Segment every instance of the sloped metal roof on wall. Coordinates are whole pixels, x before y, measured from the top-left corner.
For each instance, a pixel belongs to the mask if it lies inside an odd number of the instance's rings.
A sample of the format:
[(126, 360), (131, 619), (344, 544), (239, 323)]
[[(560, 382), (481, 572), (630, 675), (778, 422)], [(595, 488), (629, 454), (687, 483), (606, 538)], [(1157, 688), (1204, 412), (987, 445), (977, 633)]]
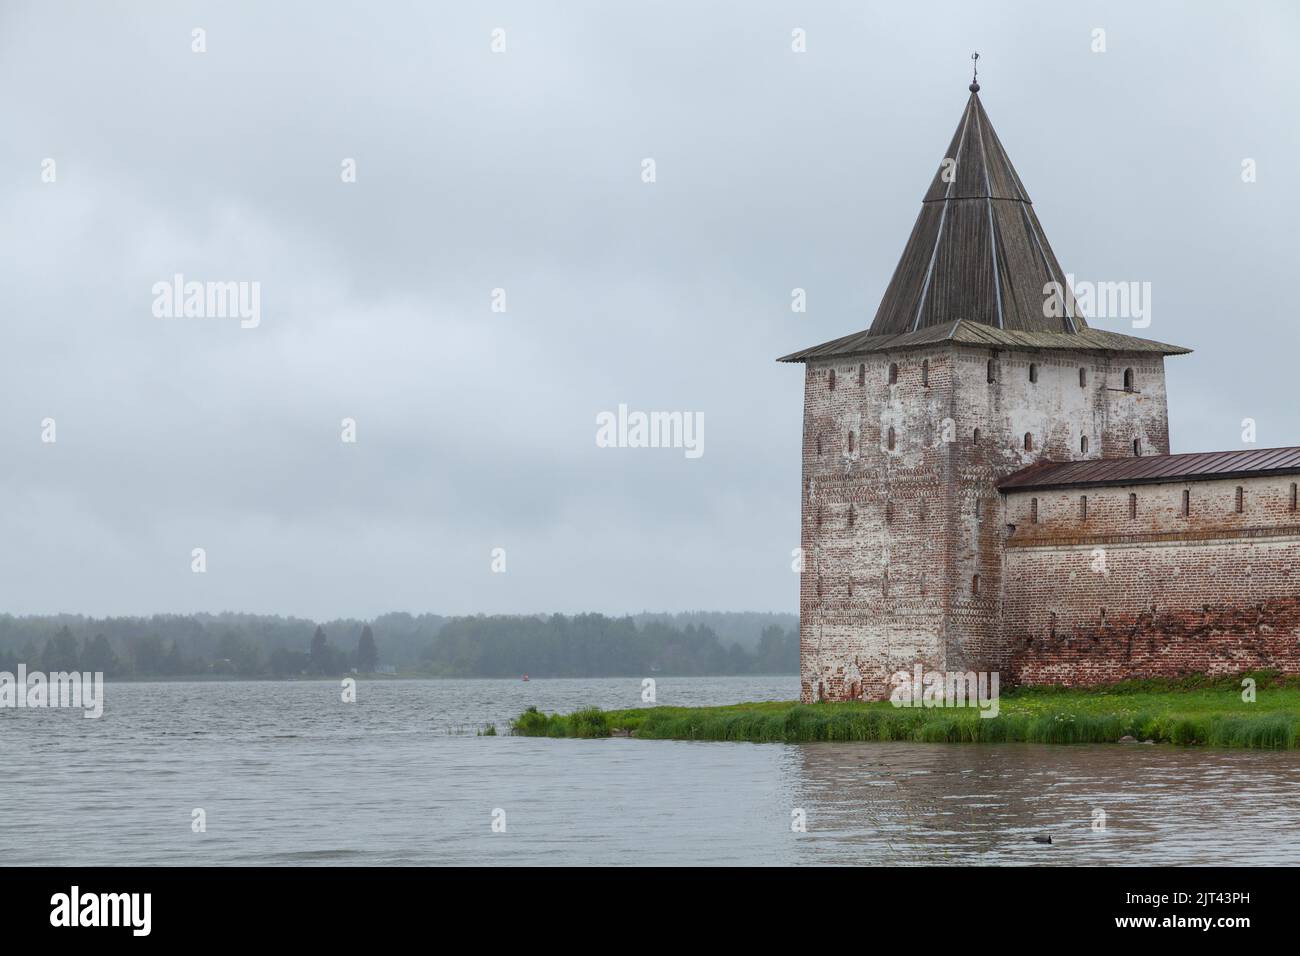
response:
[(1009, 475), (997, 484), (1000, 490), (1007, 491), (1085, 486), (1197, 481), (1300, 473), (1300, 447), (1215, 452), (1064, 462), (1043, 462)]
[[(923, 199), (921, 211), (869, 329), (786, 356), (779, 361), (805, 361), (809, 358), (870, 352), (953, 340), (999, 348), (1067, 348), (1183, 354), (1190, 350), (1113, 333), (1093, 334), (1080, 312), (1025, 190), (981, 104), (974, 86), (944, 159)], [(976, 328), (990, 331), (984, 340), (979, 340)], [(1029, 341), (1023, 335), (1048, 337)]]

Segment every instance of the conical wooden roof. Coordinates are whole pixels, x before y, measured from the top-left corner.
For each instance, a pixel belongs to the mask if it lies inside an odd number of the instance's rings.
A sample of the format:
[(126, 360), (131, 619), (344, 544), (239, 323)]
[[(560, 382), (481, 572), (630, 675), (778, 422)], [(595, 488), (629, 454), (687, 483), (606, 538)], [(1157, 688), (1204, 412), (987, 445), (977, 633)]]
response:
[[(976, 92), (971, 93), (945, 156), (923, 200), (922, 209), (869, 331), (873, 335), (901, 334), (963, 320), (1014, 331), (1073, 332), (1088, 327), (1081, 316), (1046, 315), (1044, 286), (1055, 281), (1064, 290), (1065, 277), (1034, 213), (1030, 199), (993, 128)], [(1069, 313), (1058, 300), (1056, 313)]]
[(1030, 199), (980, 101), (975, 84), (949, 146), (922, 201), (921, 210), (869, 330), (788, 355), (781, 361), (802, 361), (816, 357), (874, 351), (956, 339), (986, 340), (993, 347), (1068, 348), (1184, 353), (1187, 349), (1089, 328), (1072, 297), (1065, 276), (1035, 214)]

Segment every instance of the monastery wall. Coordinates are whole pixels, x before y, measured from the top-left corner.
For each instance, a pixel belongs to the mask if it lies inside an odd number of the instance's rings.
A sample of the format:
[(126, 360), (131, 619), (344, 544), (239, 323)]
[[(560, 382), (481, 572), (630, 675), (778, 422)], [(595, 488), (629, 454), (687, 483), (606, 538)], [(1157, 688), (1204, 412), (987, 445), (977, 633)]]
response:
[(1071, 685), (1106, 683), (1132, 677), (1175, 677), (1193, 673), (1234, 673), (1263, 667), (1300, 671), (1300, 524), (1295, 476), (1008, 492), (1005, 498), (1004, 525), (1006, 537), (1002, 623), (1012, 651), (1011, 682)]

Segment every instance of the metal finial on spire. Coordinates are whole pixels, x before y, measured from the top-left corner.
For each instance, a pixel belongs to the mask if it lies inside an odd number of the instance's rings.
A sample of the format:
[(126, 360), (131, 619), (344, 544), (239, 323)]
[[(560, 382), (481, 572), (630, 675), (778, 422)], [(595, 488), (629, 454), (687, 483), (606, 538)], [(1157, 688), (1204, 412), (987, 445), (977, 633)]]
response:
[(973, 93), (978, 93), (980, 89), (978, 81), (978, 66), (977, 62), (980, 54), (976, 51), (971, 56), (973, 63), (973, 76), (972, 81), (968, 88)]

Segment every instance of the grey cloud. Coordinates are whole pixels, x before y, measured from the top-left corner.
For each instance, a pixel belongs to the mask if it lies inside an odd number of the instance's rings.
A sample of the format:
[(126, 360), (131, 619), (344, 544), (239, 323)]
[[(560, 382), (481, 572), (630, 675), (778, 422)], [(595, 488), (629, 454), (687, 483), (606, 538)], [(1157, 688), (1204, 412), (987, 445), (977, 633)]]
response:
[[(970, 47), (981, 49), (982, 96), (1065, 268), (1082, 278), (1151, 280), (1156, 314), (1145, 334), (1199, 350), (1169, 363), (1174, 450), (1236, 447), (1243, 416), (1258, 419), (1262, 444), (1300, 444), (1288, 373), (1298, 340), (1288, 306), (1296, 250), (1297, 12), (1286, 3), (1178, 8), (1093, 3), (1058, 12), (1033, 3), (910, 5), (733, 3), (433, 5), (18, 3), (0, 13), (0, 78), (9, 90), (0, 177), (1, 382), (0, 574), (6, 611), (113, 613), (238, 609), (329, 617), (401, 609), (438, 612), (796, 607), (801, 369), (775, 365), (776, 355), (868, 326), (964, 102)], [(250, 332), (222, 320), (157, 320), (149, 314), (151, 284), (174, 275), (261, 282), (264, 321)], [(618, 406), (705, 413), (706, 455), (595, 448), (595, 415)], [(189, 550), (208, 547), (210, 573), (190, 574)], [(508, 548), (509, 573), (489, 574), (489, 550)], [(359, 420), (359, 444), (338, 442), (342, 417)], [(58, 419), (58, 445), (39, 444), (39, 421)], [(809, 314), (790, 313), (790, 289), (808, 289)], [(191, 27), (207, 28), (209, 53), (189, 52)], [(507, 28), (508, 53), (489, 53), (489, 30)], [(789, 52), (792, 27), (808, 29), (809, 53)], [(39, 182), (40, 160), (58, 160), (58, 184)], [(1108, 29), (1108, 52), (1089, 52), (1092, 27)], [(1240, 183), (1241, 158), (1259, 162), (1259, 182)], [(358, 160), (358, 183), (338, 182), (343, 158)], [(658, 182), (639, 182), (641, 158), (657, 160)], [(509, 312), (489, 311), (492, 288), (507, 289)]]

